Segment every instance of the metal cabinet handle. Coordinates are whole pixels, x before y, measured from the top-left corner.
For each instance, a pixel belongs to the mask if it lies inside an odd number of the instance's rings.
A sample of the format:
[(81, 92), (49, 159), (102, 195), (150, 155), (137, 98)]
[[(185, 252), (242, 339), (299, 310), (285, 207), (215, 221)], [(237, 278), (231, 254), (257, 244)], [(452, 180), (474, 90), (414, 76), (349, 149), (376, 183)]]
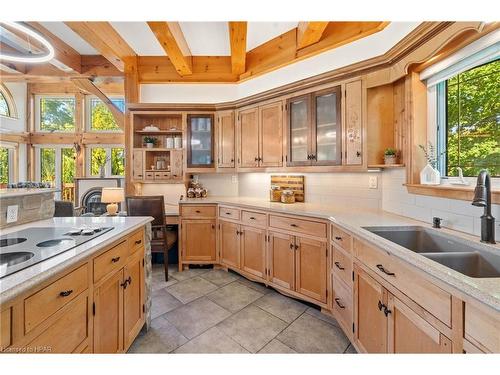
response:
[(129, 284), (130, 285), (132, 281), (132, 279), (130, 275), (128, 278), (124, 280), (124, 282), (120, 284), (125, 290)]
[(338, 241), (342, 241), (342, 237), (338, 236), (335, 236), (335, 239)]
[(225, 212), (226, 215), (231, 215), (231, 212)]
[(248, 219), (255, 220), (257, 219), (255, 217), (251, 217)]
[(201, 213), (201, 211), (199, 210), (194, 211), (197, 213)]
[(256, 157), (255, 156), (254, 161), (259, 161), (259, 159), (260, 158)]
[(298, 250), (299, 246), (300, 245), (295, 245), (294, 248), (296, 250)]
[(114, 263), (115, 263), (119, 261), (120, 260), (120, 256), (116, 257), (115, 257), (110, 260)]
[(62, 297), (66, 297), (73, 293), (73, 290), (66, 290), (68, 291), (63, 291), (58, 294)]
[(334, 300), (338, 306), (342, 309), (345, 309), (345, 305), (344, 305), (340, 303), (340, 299), (339, 298), (335, 298)]
[(289, 225), (293, 227), (298, 227), (298, 225), (293, 223)]
[(392, 311), (387, 308), (387, 306), (384, 306), (384, 313), (386, 317), (387, 317)]
[(215, 229), (215, 225), (213, 224), (211, 225), (212, 229)]
[(294, 244), (290, 243), (289, 247), (291, 248), (289, 249), (294, 249)]
[(137, 245), (141, 244), (142, 242), (142, 240), (136, 240), (135, 243)]
[(356, 154), (357, 157), (360, 157), (361, 156), (361, 152), (359, 151), (357, 151)]
[(387, 275), (391, 276), (395, 276), (395, 273), (391, 272), (390, 272), (384, 268), (382, 264), (377, 264), (376, 267), (382, 272)]
[(340, 270), (345, 270), (345, 268), (341, 266), (339, 262), (337, 261), (338, 262), (334, 262), (335, 266)]
[(381, 310), (386, 306), (383, 304), (382, 303), (379, 299), (378, 303), (378, 307), (379, 311), (383, 311)]

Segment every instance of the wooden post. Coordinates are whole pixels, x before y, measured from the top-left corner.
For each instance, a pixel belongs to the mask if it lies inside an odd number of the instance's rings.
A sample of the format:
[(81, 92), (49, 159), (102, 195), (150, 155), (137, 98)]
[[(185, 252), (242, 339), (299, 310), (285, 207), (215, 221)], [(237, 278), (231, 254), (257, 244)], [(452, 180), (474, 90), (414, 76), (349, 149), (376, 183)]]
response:
[(125, 103), (126, 107), (125, 114), (125, 125), (124, 129), (125, 137), (125, 152), (126, 156), (125, 161), (125, 191), (126, 195), (140, 195), (141, 191), (141, 185), (132, 183), (132, 168), (133, 164), (132, 160), (133, 152), (132, 154), (133, 146), (133, 132), (130, 114), (128, 108), (129, 104), (139, 102), (139, 83), (137, 65), (137, 56), (131, 56), (124, 59), (125, 63), (125, 76), (124, 83)]

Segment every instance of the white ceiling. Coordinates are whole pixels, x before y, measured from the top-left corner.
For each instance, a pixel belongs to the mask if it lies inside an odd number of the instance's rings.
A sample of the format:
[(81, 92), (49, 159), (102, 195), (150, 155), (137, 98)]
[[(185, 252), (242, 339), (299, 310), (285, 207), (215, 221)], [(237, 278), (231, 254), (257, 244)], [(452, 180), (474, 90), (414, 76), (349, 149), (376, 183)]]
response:
[(96, 50), (89, 44), (62, 22), (39, 22), (52, 33), (61, 39), (66, 43), (72, 47), (78, 52), (83, 55), (96, 55), (100, 53)]
[(251, 50), (256, 47), (298, 26), (298, 22), (248, 22), (247, 29), (247, 51)]
[(228, 22), (180, 22), (180, 25), (191, 52), (195, 56), (229, 56), (230, 54), (229, 35)]
[(146, 22), (110, 22), (113, 27), (128, 44), (138, 55), (153, 56), (164, 56), (166, 54), (161, 45), (158, 41)]

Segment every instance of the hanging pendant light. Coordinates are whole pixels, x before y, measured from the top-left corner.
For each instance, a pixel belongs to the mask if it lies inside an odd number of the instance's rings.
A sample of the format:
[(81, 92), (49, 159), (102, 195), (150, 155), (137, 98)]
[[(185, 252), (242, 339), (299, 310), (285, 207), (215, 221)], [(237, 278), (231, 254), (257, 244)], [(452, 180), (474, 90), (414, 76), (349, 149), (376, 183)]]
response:
[(11, 55), (5, 54), (0, 48), (0, 60), (13, 62), (26, 63), (42, 63), (47, 62), (54, 58), (55, 51), (52, 45), (42, 36), (36, 32), (29, 28), (17, 22), (5, 21), (1, 21), (0, 24), (4, 24), (9, 27), (18, 31), (36, 40), (42, 44), (47, 51), (47, 53), (42, 55), (35, 55), (21, 56)]

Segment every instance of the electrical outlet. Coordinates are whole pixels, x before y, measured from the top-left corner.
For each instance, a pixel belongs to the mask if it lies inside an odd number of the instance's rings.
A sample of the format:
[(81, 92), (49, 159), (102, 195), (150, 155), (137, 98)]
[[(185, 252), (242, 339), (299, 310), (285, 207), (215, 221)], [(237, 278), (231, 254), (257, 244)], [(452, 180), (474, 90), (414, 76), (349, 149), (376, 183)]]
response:
[(234, 184), (238, 183), (238, 176), (236, 175), (232, 175), (231, 178), (231, 182)]
[(369, 188), (372, 189), (377, 189), (378, 185), (378, 180), (377, 176), (370, 176), (369, 179)]
[(9, 223), (16, 222), (18, 219), (18, 205), (12, 205), (7, 207), (7, 212), (6, 219), (7, 223)]

